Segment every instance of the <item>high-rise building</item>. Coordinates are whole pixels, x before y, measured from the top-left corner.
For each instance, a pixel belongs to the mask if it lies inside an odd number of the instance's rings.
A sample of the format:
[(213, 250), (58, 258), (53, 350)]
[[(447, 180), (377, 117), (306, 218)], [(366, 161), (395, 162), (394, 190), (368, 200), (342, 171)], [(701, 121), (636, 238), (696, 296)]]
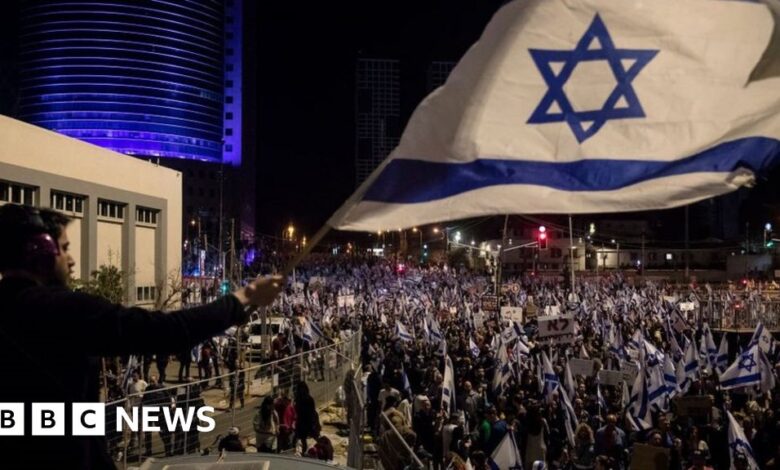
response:
[(356, 182), (359, 186), (398, 144), (401, 132), (400, 117), (400, 69), (398, 60), (386, 59), (359, 58), (357, 62), (356, 79)]
[(20, 38), (19, 117), (23, 120), (99, 146), (141, 158), (153, 160), (183, 172), (184, 224), (196, 219), (201, 234), (209, 232), (208, 244), (215, 245), (228, 239), (231, 218), (235, 221), (236, 235), (251, 236), (254, 230), (254, 155), (245, 152), (244, 83), (243, 25), (245, 4), (244, 0), (184, 0), (176, 2), (140, 2), (132, 0), (108, 0), (99, 2), (42, 0), (23, 3), (21, 7)]

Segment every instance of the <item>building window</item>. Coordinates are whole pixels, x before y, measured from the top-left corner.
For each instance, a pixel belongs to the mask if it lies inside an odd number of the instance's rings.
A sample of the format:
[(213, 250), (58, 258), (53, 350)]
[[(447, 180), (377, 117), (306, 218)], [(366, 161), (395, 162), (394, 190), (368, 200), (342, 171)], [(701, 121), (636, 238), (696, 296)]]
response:
[(234, 49), (232, 48), (226, 48), (225, 55), (229, 57), (234, 55)]
[(225, 96), (225, 103), (230, 104), (234, 103), (233, 102), (233, 96)]
[(234, 33), (231, 31), (229, 31), (225, 33), (225, 36), (227, 40), (232, 40), (234, 37)]
[(52, 190), (50, 198), (50, 207), (57, 210), (77, 214), (83, 214), (83, 207), (84, 197), (67, 193)]
[(155, 209), (140, 207), (136, 207), (136, 221), (142, 223), (156, 225), (158, 220), (159, 211)]
[(137, 301), (141, 302), (150, 301), (154, 301), (156, 297), (156, 286), (138, 286), (136, 289), (136, 293)]
[(226, 120), (232, 120), (233, 118), (233, 113), (231, 112), (226, 112), (225, 117)]
[(233, 87), (233, 80), (226, 80), (225, 85), (226, 88), (230, 88)]
[(120, 220), (124, 219), (124, 214), (125, 204), (106, 200), (99, 199), (98, 202), (98, 215), (102, 217)]
[(226, 63), (226, 67), (225, 68), (227, 72), (231, 72), (234, 71), (234, 64), (232, 63)]
[(225, 131), (225, 135), (228, 136), (232, 136), (233, 134), (233, 129), (231, 128), (226, 128)]
[(227, 144), (225, 147), (225, 151), (228, 152), (232, 152), (233, 150), (233, 146), (231, 144)]
[(37, 188), (20, 184), (7, 182), (0, 182), (0, 202), (8, 202), (32, 206), (35, 205), (37, 190)]

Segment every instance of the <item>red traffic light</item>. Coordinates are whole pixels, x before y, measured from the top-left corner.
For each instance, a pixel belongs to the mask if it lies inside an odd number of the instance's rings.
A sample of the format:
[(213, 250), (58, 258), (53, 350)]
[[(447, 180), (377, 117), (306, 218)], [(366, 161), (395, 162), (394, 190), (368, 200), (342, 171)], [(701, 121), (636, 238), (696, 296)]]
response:
[(547, 236), (547, 234), (543, 232), (539, 234), (539, 239), (542, 240), (546, 240)]

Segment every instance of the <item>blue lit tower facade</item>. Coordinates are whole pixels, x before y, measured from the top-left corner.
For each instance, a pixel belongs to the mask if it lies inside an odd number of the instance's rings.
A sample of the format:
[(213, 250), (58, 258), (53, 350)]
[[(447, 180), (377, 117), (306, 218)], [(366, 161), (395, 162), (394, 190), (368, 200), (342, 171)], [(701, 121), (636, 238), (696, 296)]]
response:
[[(123, 0), (79, 1), (31, 0), (22, 2), (20, 28), (19, 117), (23, 120), (121, 153), (155, 161), (181, 171), (184, 176), (184, 218), (187, 223), (196, 219), (201, 233), (214, 225), (236, 219), (236, 230), (245, 237), (254, 232), (254, 157), (245, 154), (243, 98), (244, 66), (243, 62), (244, 8), (253, 3), (240, 0)], [(216, 229), (209, 244), (217, 244)]]

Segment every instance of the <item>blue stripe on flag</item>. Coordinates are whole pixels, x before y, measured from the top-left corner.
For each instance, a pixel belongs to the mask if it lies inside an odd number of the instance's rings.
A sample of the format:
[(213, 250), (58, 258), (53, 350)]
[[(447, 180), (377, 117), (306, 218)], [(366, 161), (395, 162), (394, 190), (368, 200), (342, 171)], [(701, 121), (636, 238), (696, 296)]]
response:
[(647, 160), (625, 160), (598, 158), (569, 162), (552, 162), (482, 158), (468, 163), (448, 163), (406, 159), (391, 160), (364, 195), (363, 200), (390, 203), (419, 203), (437, 200), (480, 188), (501, 185), (530, 184), (568, 191), (604, 191), (615, 190), (653, 179), (702, 172), (731, 172), (738, 168), (746, 168), (757, 171), (770, 167), (780, 160), (780, 140), (766, 137), (749, 137), (723, 143), (689, 157), (673, 161)]
[(728, 386), (745, 384), (756, 383), (760, 382), (761, 375), (762, 374), (758, 373), (753, 375), (737, 377), (733, 379), (728, 379), (724, 381), (720, 382), (721, 387), (728, 387)]

